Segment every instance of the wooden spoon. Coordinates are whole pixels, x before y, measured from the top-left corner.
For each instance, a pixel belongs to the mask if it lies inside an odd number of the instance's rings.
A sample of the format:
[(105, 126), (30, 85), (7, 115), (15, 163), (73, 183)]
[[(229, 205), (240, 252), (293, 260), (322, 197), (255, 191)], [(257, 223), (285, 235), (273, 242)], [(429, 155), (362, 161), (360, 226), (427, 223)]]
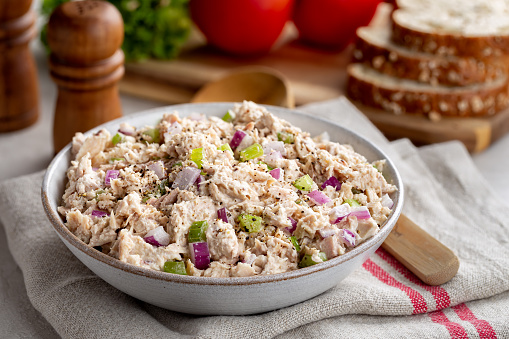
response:
[(452, 279), (456, 274), (459, 268), (459, 261), (457, 257), (450, 249), (410, 220), (407, 216), (402, 213), (393, 229), (382, 245), (382, 247), (426, 284), (431, 285), (440, 285), (445, 283)]
[[(381, 246), (427, 285), (440, 285), (445, 283), (455, 276), (459, 268), (459, 260), (452, 251), (413, 222), (402, 213), (394, 228)], [(240, 102), (244, 100), (250, 100), (262, 104), (275, 105), (294, 109), (294, 99), (289, 89), (287, 80), (280, 74), (267, 68), (257, 67), (243, 69), (228, 75), (216, 81), (210, 82), (197, 92), (191, 102)]]
[(283, 75), (269, 68), (257, 66), (246, 67), (230, 73), (226, 76), (204, 85), (194, 96), (190, 102), (240, 102), (247, 100), (262, 104), (272, 105), (290, 108), (295, 108), (294, 97), (290, 92), (288, 82)]

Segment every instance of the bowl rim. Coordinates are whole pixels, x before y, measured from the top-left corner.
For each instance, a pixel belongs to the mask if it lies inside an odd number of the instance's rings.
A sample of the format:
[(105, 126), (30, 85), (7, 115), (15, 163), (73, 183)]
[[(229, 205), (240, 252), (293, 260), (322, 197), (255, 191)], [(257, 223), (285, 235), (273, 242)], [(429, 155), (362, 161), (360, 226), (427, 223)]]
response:
[[(49, 186), (55, 177), (54, 169), (56, 164), (62, 160), (70, 150), (71, 143), (67, 144), (53, 159), (45, 172), (41, 188), (41, 198), (45, 212), (53, 227), (62, 240), (84, 254), (112, 268), (143, 277), (173, 283), (179, 283), (199, 285), (214, 285), (237, 286), (279, 282), (298, 278), (309, 275), (335, 267), (360, 255), (376, 245), (381, 238), (385, 239), (388, 234), (392, 231), (402, 210), (404, 199), (404, 187), (399, 171), (387, 154), (376, 145), (358, 133), (329, 120), (301, 112), (297, 109), (290, 109), (282, 107), (269, 105), (258, 105), (266, 108), (277, 116), (277, 111), (282, 111), (309, 119), (317, 120), (331, 125), (353, 135), (363, 143), (368, 145), (381, 155), (394, 172), (393, 183), (398, 189), (398, 197), (388, 218), (382, 225), (379, 232), (358, 246), (342, 255), (336, 257), (319, 264), (283, 273), (242, 277), (201, 277), (173, 274), (128, 264), (101, 252), (86, 244), (75, 236), (64, 224), (58, 212), (52, 208), (48, 194)], [(145, 115), (175, 111), (185, 106), (199, 107), (204, 106), (233, 107), (237, 102), (216, 102), (212, 103), (189, 103), (163, 106), (131, 114), (102, 124), (84, 133), (86, 136), (104, 128), (117, 126), (122, 122)]]

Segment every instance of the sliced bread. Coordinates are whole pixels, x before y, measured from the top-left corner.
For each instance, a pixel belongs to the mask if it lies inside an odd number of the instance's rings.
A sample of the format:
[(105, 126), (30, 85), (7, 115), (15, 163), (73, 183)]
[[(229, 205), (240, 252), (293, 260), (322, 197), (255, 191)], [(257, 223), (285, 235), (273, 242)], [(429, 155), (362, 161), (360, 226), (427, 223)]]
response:
[(433, 118), (441, 116), (475, 116), (492, 115), (509, 106), (509, 98), (507, 76), (505, 75), (489, 83), (455, 87), (439, 86), (433, 86), (410, 80), (395, 77), (381, 73), (364, 64), (356, 63), (348, 66), (347, 70), (348, 78), (347, 93), (350, 98), (368, 106), (377, 107), (398, 114), (411, 113), (426, 114)]
[(509, 0), (397, 0), (398, 9), (392, 13), (393, 27), (392, 38), (395, 43), (417, 51), (442, 55), (466, 56), (480, 58), (503, 55), (509, 53)]
[(396, 77), (404, 78), (430, 84), (434, 86), (441, 85), (454, 86), (493, 81), (503, 75), (507, 68), (500, 58), (491, 58), (491, 60), (481, 60), (471, 57), (465, 58), (450, 56), (442, 57), (427, 53), (415, 52), (398, 45), (391, 41), (391, 29), (388, 25), (384, 27), (362, 27), (357, 30), (356, 46), (353, 52), (354, 61), (365, 63), (382, 73)]

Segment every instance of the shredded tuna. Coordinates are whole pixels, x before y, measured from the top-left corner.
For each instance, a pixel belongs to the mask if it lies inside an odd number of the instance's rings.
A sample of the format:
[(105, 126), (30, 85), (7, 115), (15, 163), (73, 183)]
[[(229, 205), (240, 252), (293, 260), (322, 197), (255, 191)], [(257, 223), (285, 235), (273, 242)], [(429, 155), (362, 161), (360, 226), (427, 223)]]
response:
[[(211, 277), (242, 277), (263, 274), (276, 274), (299, 269), (305, 255), (314, 264), (342, 255), (378, 232), (392, 211), (381, 204), (382, 196), (396, 191), (396, 187), (387, 182), (382, 174), (384, 159), (371, 164), (349, 146), (330, 142), (325, 136), (312, 139), (310, 135), (250, 101), (234, 106), (235, 119), (229, 123), (217, 117), (195, 120), (180, 117), (177, 111), (165, 114), (158, 125), (137, 127), (123, 124), (119, 130), (121, 141), (113, 145), (111, 134), (104, 129), (89, 137), (78, 132), (72, 143), (73, 159), (67, 173), (68, 182), (59, 211), (65, 218), (68, 229), (85, 243), (124, 262), (141, 267), (162, 271), (166, 261), (183, 261), (188, 275)], [(194, 222), (206, 222), (207, 227), (201, 240), (207, 242), (211, 264), (205, 269), (198, 269), (191, 259), (189, 230)], [(240, 161), (241, 151), (255, 143), (277, 145), (282, 157), (267, 157), (263, 154), (246, 161)], [(185, 167), (200, 167), (200, 176), (197, 182), (188, 182), (185, 188), (172, 188), (172, 184)], [(370, 217), (358, 219), (352, 212), (338, 219), (330, 217), (332, 208), (355, 209), (349, 205), (366, 206)], [(157, 246), (144, 240), (146, 233), (161, 226), (170, 237), (170, 245)], [(233, 153), (227, 148), (236, 130), (243, 130), (247, 135)], [(321, 191), (330, 201), (320, 204), (306, 196), (313, 190)], [(299, 189), (295, 181), (307, 174), (312, 180), (306, 189)], [(146, 135), (154, 128), (159, 131), (160, 139), (158, 143)], [(342, 187), (322, 186), (333, 175)], [(268, 172), (279, 167), (281, 175), (277, 180)], [(117, 175), (105, 184), (106, 173), (113, 170)], [(190, 156), (197, 148), (202, 156), (198, 160)], [(218, 209), (227, 210), (226, 219), (218, 216)], [(348, 241), (343, 236), (344, 232), (352, 232)], [(281, 139), (281, 135), (290, 135), (291, 139)]]

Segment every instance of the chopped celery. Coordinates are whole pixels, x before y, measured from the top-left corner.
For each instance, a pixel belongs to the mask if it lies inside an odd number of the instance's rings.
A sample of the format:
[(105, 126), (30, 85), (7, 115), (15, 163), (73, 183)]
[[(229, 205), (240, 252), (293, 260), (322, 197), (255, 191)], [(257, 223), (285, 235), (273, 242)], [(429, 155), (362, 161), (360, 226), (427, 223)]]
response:
[(116, 161), (125, 161), (125, 158), (111, 158), (109, 161), (110, 164), (115, 162)]
[(150, 199), (153, 198), (157, 198), (161, 197), (160, 191), (158, 190), (157, 190), (150, 192), (146, 193), (142, 199), (142, 202), (145, 203)]
[(117, 133), (113, 136), (112, 141), (113, 145), (115, 145), (122, 141), (122, 136), (118, 133)]
[(183, 275), (187, 275), (186, 267), (184, 262), (168, 261), (166, 261), (163, 267), (164, 272), (170, 273)]
[(162, 195), (166, 194), (166, 188), (168, 185), (169, 187), (168, 182), (169, 184), (168, 179), (164, 179), (159, 183), (158, 188), (161, 195)]
[(304, 191), (309, 191), (311, 190), (314, 183), (314, 182), (308, 174), (305, 175), (297, 179), (293, 184), (297, 189)]
[(218, 150), (223, 151), (229, 151), (233, 153), (233, 151), (228, 143), (226, 143), (224, 144), (219, 147), (218, 146)]
[(308, 202), (302, 199), (298, 199), (294, 202), (298, 205), (300, 205), (304, 206), (309, 207), (309, 204), (307, 203)]
[(164, 179), (159, 182), (159, 183), (155, 188), (145, 194), (142, 200), (143, 203), (147, 202), (149, 199), (154, 198), (159, 198), (163, 195), (167, 193), (166, 188), (167, 187), (169, 187), (168, 182), (169, 184), (168, 179)]
[(266, 166), (269, 171), (275, 169), (266, 163), (261, 161), (259, 161), (258, 164), (262, 165), (266, 165)]
[(223, 115), (222, 120), (226, 121), (227, 122), (232, 122), (235, 118), (235, 113), (233, 111), (229, 110), (228, 110), (224, 116)]
[(173, 163), (172, 167), (178, 166), (182, 166), (182, 162), (178, 162), (174, 164)]
[(300, 252), (301, 249), (299, 244), (295, 236), (290, 236), (289, 238), (291, 242), (295, 248), (297, 252)]
[(203, 168), (202, 167), (203, 161), (203, 148), (196, 148), (191, 151), (190, 160), (194, 162), (195, 162), (199, 169)]
[(361, 206), (359, 202), (355, 199), (345, 199), (344, 202), (348, 204), (352, 207), (356, 207)]
[(199, 221), (193, 222), (189, 230), (188, 238), (188, 242), (190, 243), (206, 241), (206, 231), (208, 227), (208, 222), (205, 220), (201, 221)]
[(294, 143), (294, 136), (292, 133), (281, 131), (283, 132), (278, 132), (277, 135), (279, 141), (283, 141), (285, 143), (290, 144)]
[[(314, 265), (318, 263), (313, 260), (311, 255), (307, 254), (306, 254), (299, 263), (299, 265), (298, 266), (302, 268)], [(319, 252), (318, 257), (323, 261), (328, 261), (324, 252)]]
[(153, 129), (146, 130), (143, 134), (150, 137), (151, 139), (150, 143), (159, 143), (160, 141), (160, 133), (159, 129), (155, 128), (151, 128)]
[(253, 159), (254, 159), (263, 155), (263, 150), (262, 146), (258, 143), (255, 143), (250, 146), (244, 149), (240, 152), (240, 161), (247, 161)]
[(241, 214), (238, 218), (240, 225), (242, 229), (249, 232), (250, 233), (255, 233), (260, 232), (263, 228), (263, 220), (261, 217), (249, 214)]
[(105, 190), (97, 190), (95, 193), (95, 200), (98, 201), (99, 199), (99, 195), (105, 193)]

